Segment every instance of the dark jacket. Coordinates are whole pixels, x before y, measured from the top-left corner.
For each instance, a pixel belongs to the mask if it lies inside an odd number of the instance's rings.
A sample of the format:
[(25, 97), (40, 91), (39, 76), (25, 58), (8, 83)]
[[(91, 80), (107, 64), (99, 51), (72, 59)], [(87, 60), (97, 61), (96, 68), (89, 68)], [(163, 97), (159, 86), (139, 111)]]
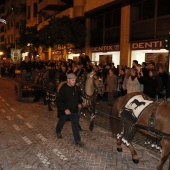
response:
[(152, 98), (155, 99), (156, 95), (158, 95), (160, 91), (162, 88), (162, 81), (160, 77), (161, 76), (156, 75), (158, 76), (152, 77), (148, 76), (144, 76), (139, 78), (138, 79), (140, 83), (144, 84), (144, 88), (143, 93)]
[(81, 93), (79, 88), (76, 85), (73, 87), (68, 86), (66, 82), (65, 84), (62, 85), (59, 91), (58, 101), (57, 102), (58, 114), (59, 116), (65, 114), (65, 110), (68, 109), (72, 112), (78, 112), (78, 104), (81, 104), (83, 101), (81, 97)]
[(27, 72), (31, 72), (32, 70), (33, 65), (32, 64), (29, 60), (28, 62), (22, 61), (20, 66), (21, 68), (21, 70), (25, 70)]

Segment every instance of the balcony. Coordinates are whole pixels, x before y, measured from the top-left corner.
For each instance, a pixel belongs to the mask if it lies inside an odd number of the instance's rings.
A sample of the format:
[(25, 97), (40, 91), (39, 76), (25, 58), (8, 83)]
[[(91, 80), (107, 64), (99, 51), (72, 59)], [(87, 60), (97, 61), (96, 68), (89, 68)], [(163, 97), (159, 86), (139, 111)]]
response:
[(42, 11), (43, 10), (49, 10), (62, 11), (68, 8), (69, 6), (65, 3), (60, 0), (50, 0), (46, 1), (48, 0), (44, 0), (38, 4), (38, 12)]
[(71, 7), (73, 7), (73, 0), (60, 0), (62, 1), (66, 4)]

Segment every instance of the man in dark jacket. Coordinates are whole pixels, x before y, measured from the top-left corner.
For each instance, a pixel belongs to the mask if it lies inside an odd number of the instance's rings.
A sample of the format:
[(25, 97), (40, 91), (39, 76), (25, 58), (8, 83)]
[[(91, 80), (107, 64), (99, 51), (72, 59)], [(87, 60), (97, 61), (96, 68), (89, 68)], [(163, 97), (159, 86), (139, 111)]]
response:
[(80, 104), (85, 105), (81, 97), (79, 88), (76, 85), (76, 78), (75, 74), (71, 73), (67, 75), (67, 83), (66, 83), (60, 88), (59, 93), (58, 100), (57, 104), (59, 121), (58, 122), (56, 128), (57, 137), (60, 138), (62, 138), (61, 132), (64, 125), (67, 120), (70, 119), (72, 127), (72, 130), (74, 138), (75, 144), (81, 147), (83, 146), (83, 142), (82, 144), (80, 136), (79, 131), (79, 123), (78, 108), (78, 104)]

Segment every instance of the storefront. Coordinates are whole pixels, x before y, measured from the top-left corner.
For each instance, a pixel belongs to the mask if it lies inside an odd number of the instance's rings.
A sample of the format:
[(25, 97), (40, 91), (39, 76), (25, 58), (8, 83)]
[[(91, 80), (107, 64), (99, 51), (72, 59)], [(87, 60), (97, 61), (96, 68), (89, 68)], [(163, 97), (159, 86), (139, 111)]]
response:
[(85, 49), (74, 49), (67, 51), (68, 59), (74, 60), (75, 61), (79, 61), (80, 52), (81, 53), (85, 53)]
[(163, 41), (161, 40), (154, 40), (156, 41), (151, 41), (135, 42), (131, 43), (131, 66), (133, 61), (133, 60), (137, 60), (139, 64), (143, 64), (141, 63), (144, 62), (149, 63), (151, 61), (155, 62), (156, 66), (159, 62), (160, 63), (164, 64), (167, 69), (168, 67), (168, 62), (169, 64), (168, 57), (168, 50), (163, 49)]
[(101, 46), (91, 47), (92, 58), (92, 62), (96, 62), (97, 64), (101, 63), (103, 64), (110, 63), (114, 63), (116, 67), (120, 64), (120, 46), (119, 44), (115, 44), (113, 45), (109, 45)]

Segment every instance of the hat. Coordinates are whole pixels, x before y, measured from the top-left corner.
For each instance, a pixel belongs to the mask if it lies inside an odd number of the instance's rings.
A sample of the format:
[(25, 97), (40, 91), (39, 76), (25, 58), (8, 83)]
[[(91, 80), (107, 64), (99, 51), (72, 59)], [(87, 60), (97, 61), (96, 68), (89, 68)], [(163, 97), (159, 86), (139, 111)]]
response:
[(76, 79), (77, 78), (75, 74), (74, 73), (70, 73), (67, 75), (67, 79)]

